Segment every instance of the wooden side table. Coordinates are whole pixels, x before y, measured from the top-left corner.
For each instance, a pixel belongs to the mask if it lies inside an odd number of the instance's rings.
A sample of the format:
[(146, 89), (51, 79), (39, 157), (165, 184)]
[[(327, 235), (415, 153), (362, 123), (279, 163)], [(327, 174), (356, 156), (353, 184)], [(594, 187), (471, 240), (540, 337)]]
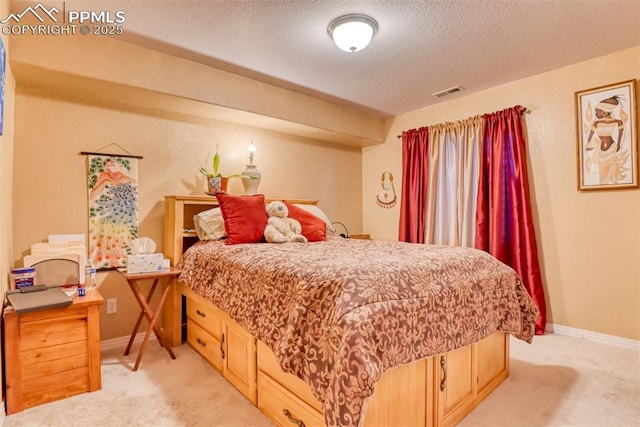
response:
[[(169, 342), (165, 337), (157, 322), (165, 302), (173, 287), (173, 278), (181, 273), (181, 270), (171, 267), (171, 268), (156, 272), (144, 273), (128, 273), (126, 271), (120, 271), (126, 279), (141, 309), (141, 312), (138, 318), (125, 351), (125, 355), (129, 354), (136, 335), (138, 331), (143, 318), (148, 320), (149, 326), (142, 343), (134, 366), (132, 371), (137, 371), (152, 331), (154, 332), (159, 342), (167, 351), (172, 359), (176, 358)], [(157, 286), (161, 279), (168, 279), (166, 283), (158, 305), (154, 311), (150, 306), (150, 302)], [(154, 280), (149, 292), (146, 297), (138, 283), (146, 280)]]
[(7, 414), (12, 414), (28, 408), (82, 393), (95, 391), (101, 389), (101, 367), (100, 344), (99, 305), (104, 304), (104, 299), (96, 289), (87, 290), (85, 297), (75, 297), (73, 303), (67, 307), (41, 310), (19, 314), (11, 306), (7, 306), (3, 312), (4, 322), (4, 336), (6, 388), (6, 406)]

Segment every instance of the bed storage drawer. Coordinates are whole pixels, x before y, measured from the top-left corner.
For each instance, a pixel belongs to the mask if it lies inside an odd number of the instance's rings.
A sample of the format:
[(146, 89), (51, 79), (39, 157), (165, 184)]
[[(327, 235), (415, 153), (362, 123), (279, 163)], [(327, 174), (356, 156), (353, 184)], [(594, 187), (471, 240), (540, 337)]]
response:
[(306, 427), (325, 426), (323, 415), (305, 402), (286, 389), (268, 375), (260, 372), (258, 379), (258, 408), (268, 416), (279, 426), (302, 426)]
[(197, 324), (214, 337), (218, 339), (222, 336), (222, 327), (223, 312), (212, 304), (204, 304), (191, 298), (187, 298), (187, 318), (190, 319)]
[(435, 407), (437, 416), (437, 425), (444, 426), (450, 426), (455, 425), (461, 420), (507, 377), (509, 372), (509, 335), (502, 332), (496, 332), (482, 340), (472, 344), (433, 358)]
[(223, 361), (221, 349), (221, 342), (203, 329), (189, 318), (187, 320), (187, 342), (218, 371), (222, 371), (223, 367)]
[(256, 403), (257, 376), (256, 363), (256, 338), (216, 306), (191, 290), (183, 286), (180, 291), (186, 298), (187, 328), (187, 343), (201, 355), (235, 387), (254, 404)]
[(292, 374), (284, 372), (280, 367), (273, 352), (269, 348), (269, 347), (260, 341), (258, 341), (258, 365), (260, 374), (265, 373), (278, 383), (313, 407), (319, 412), (322, 412), (322, 406), (320, 401), (316, 399), (312, 393), (310, 388), (303, 380)]

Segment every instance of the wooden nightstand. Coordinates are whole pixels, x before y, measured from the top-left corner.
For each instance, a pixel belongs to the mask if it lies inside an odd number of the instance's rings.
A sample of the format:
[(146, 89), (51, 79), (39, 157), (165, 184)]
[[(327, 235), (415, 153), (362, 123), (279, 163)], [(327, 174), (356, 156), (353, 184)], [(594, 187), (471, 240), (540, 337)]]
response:
[(98, 291), (94, 289), (86, 291), (86, 296), (75, 298), (72, 304), (64, 308), (49, 309), (17, 314), (10, 305), (3, 311), (4, 321), (4, 338), (6, 381), (6, 406), (7, 414), (12, 414), (34, 406), (69, 397), (77, 394), (99, 390), (101, 385), (100, 329), (99, 324), (99, 305), (103, 304), (104, 300)]

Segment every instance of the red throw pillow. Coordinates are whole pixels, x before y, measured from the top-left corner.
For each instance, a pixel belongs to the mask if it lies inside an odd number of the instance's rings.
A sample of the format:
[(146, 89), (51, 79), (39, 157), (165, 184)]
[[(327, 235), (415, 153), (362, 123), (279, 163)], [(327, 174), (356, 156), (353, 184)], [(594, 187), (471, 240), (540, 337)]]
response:
[(324, 220), (307, 211), (284, 200), (283, 201), (289, 210), (288, 217), (295, 219), (302, 225), (302, 234), (306, 237), (309, 242), (322, 241), (326, 240), (326, 224)]
[(230, 245), (244, 243), (257, 243), (264, 242), (264, 231), (267, 224), (268, 218), (263, 194), (240, 196), (235, 196), (223, 193), (217, 193), (216, 197), (219, 203), (223, 218), (227, 237), (226, 244)]

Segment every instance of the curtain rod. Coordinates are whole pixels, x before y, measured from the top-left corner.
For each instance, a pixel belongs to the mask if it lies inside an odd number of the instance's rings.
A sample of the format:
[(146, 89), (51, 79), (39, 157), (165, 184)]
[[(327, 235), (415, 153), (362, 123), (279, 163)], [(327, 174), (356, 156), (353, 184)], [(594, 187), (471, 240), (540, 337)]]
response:
[[(525, 107), (523, 107), (521, 111), (521, 114), (524, 114), (530, 112), (530, 110)], [(396, 136), (398, 137), (396, 138), (400, 139), (402, 138), (402, 134), (400, 134)]]

